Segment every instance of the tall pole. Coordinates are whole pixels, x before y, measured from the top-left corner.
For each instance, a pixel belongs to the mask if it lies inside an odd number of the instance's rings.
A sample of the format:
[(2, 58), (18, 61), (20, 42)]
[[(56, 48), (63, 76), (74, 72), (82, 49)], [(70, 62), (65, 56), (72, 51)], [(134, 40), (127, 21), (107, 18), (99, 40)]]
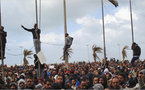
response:
[(66, 13), (66, 1), (64, 0), (63, 1), (64, 5), (63, 3), (64, 9), (64, 36), (65, 38), (65, 33), (67, 33), (67, 26)]
[(104, 19), (104, 11), (103, 4), (103, 0), (101, 0), (102, 8), (102, 20), (103, 32), (103, 37), (104, 49), (104, 65), (106, 65), (106, 52), (105, 39), (105, 32)]
[[(65, 37), (65, 33), (67, 33), (67, 26), (66, 13), (66, 4), (65, 0), (63, 0), (64, 12), (64, 39)], [(68, 54), (64, 55), (66, 56), (65, 60), (65, 64), (68, 69)]]
[[(38, 27), (38, 5), (37, 7), (38, 3), (37, 5), (37, 0), (35, 0), (35, 4), (36, 16), (36, 23)], [(40, 77), (40, 71), (41, 73), (40, 68), (40, 61), (38, 61), (38, 77)], [(41, 50), (37, 50), (39, 49), (39, 44), (38, 43), (40, 42), (37, 42), (37, 48), (36, 47), (37, 51), (39, 51)], [(38, 38), (38, 34), (36, 34), (37, 36), (37, 40)], [(37, 53), (39, 52), (35, 52)]]
[(39, 0), (39, 28), (41, 28), (41, 0)]
[(132, 12), (132, 7), (131, 0), (130, 1), (130, 15), (131, 21), (131, 25), (132, 37), (132, 44), (134, 41), (134, 34), (133, 29), (133, 25)]
[(37, 4), (37, 0), (35, 0), (35, 4), (36, 14), (36, 23), (38, 26), (38, 9)]

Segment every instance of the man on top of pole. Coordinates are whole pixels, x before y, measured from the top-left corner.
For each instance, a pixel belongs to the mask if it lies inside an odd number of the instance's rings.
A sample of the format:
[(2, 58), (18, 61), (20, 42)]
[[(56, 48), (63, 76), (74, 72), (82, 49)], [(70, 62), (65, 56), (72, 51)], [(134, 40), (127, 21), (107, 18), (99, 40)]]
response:
[(34, 28), (30, 29), (25, 28), (22, 24), (21, 26), (22, 28), (27, 31), (32, 32), (34, 45), (36, 53), (37, 53), (41, 50), (40, 37), (41, 30), (39, 29), (37, 23), (36, 25), (35, 23)]

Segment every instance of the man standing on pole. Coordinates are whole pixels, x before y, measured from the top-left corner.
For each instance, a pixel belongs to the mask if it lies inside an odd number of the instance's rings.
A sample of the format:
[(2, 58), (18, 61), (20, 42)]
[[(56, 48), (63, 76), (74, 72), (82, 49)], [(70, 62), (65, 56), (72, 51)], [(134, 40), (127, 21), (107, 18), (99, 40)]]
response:
[(4, 27), (2, 26), (0, 26), (0, 59), (4, 59), (5, 57), (5, 50), (6, 40), (7, 32), (4, 31)]
[(63, 54), (63, 60), (67, 59), (66, 58), (67, 53), (68, 55), (68, 48), (70, 48), (72, 44), (73, 38), (74, 37), (70, 37), (68, 33), (65, 33), (65, 44)]
[(136, 42), (133, 42), (132, 47), (131, 47), (133, 51), (133, 57), (131, 61), (132, 66), (135, 67), (135, 66), (134, 62), (139, 59), (141, 52), (141, 50), (139, 46), (138, 45), (138, 44), (134, 43)]
[(32, 32), (34, 44), (35, 50), (37, 54), (41, 49), (40, 38), (40, 36), (41, 30), (39, 29), (37, 23), (36, 25), (35, 23), (34, 28), (30, 29), (25, 28), (22, 24), (21, 26), (22, 28), (27, 31)]

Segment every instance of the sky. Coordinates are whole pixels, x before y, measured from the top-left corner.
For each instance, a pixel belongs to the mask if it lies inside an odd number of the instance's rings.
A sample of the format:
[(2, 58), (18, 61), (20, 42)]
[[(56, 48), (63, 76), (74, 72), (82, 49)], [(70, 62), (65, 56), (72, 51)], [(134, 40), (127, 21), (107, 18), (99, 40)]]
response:
[[(99, 47), (103, 48), (103, 40), (102, 23), (101, 0), (66, 0), (67, 25), (67, 31), (74, 39), (73, 44), (71, 47), (73, 52), (70, 59), (69, 57), (69, 62), (78, 62), (80, 61), (93, 62), (92, 47), (94, 44)], [(15, 64), (19, 65), (23, 64), (23, 50), (26, 49), (31, 50), (35, 53), (34, 49), (33, 42), (32, 34), (22, 29), (21, 24), (28, 28), (32, 29), (36, 22), (35, 11), (35, 0), (1, 0), (2, 18), (2, 23), (7, 33), (6, 56), (4, 63), (8, 65), (15, 65)], [(59, 58), (63, 55), (64, 39), (64, 25), (63, 4), (63, 0), (41, 0), (41, 9), (39, 7), (39, 12), (41, 11), (41, 15), (39, 14), (40, 18), (39, 18), (41, 33), (41, 48), (44, 55), (47, 61), (46, 64), (59, 63), (65, 63)], [(113, 58), (117, 59), (122, 60), (121, 52), (124, 46), (127, 45), (131, 48), (132, 41), (131, 32), (130, 17), (129, 0), (117, 0), (119, 5), (116, 9), (108, 0), (104, 0), (104, 12), (105, 26), (106, 52), (108, 59)], [(143, 8), (145, 8), (145, 0), (132, 0), (133, 21), (134, 37), (135, 41), (141, 48), (142, 53), (139, 59), (145, 59), (145, 38), (144, 40), (145, 34), (145, 12)], [(132, 50), (127, 50), (127, 60), (131, 60), (132, 56)], [(102, 50), (102, 53), (98, 53), (98, 56), (103, 60), (104, 55)], [(29, 64), (34, 64), (34, 58), (28, 60)]]

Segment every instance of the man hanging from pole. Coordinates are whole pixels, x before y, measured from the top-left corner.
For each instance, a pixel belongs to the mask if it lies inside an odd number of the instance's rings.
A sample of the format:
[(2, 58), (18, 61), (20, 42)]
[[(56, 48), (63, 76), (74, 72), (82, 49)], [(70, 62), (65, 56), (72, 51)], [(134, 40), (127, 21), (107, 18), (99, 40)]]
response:
[(73, 40), (73, 37), (70, 37), (68, 33), (65, 33), (65, 42), (63, 54), (63, 60), (67, 59), (66, 58), (66, 55), (68, 55), (68, 48), (70, 48), (72, 44)]
[(34, 28), (30, 29), (25, 28), (22, 24), (21, 26), (22, 28), (27, 31), (32, 32), (34, 45), (36, 53), (37, 53), (41, 50), (40, 37), (41, 30), (39, 29), (37, 23), (36, 25), (35, 23)]
[(135, 67), (135, 66), (134, 62), (139, 59), (141, 52), (141, 50), (139, 46), (138, 47), (138, 43), (137, 45), (134, 41), (131, 47), (131, 48), (133, 51), (133, 57), (131, 61), (132, 66)]
[(5, 50), (6, 40), (7, 32), (4, 31), (4, 27), (2, 26), (0, 26), (0, 59), (4, 59), (5, 57)]

